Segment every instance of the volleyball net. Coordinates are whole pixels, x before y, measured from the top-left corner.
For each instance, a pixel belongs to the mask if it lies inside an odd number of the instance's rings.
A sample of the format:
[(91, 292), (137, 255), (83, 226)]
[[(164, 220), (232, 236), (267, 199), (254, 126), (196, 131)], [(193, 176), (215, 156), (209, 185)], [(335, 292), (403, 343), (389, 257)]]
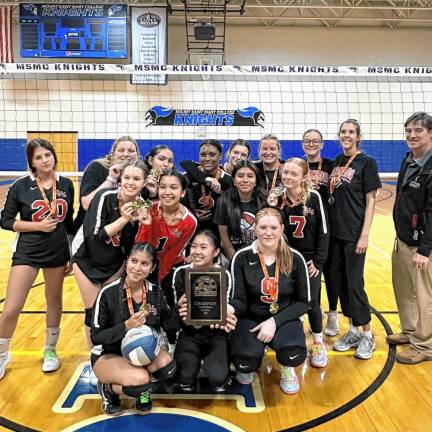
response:
[[(263, 135), (273, 133), (282, 140), (283, 157), (302, 156), (301, 139), (305, 130), (312, 128), (320, 130), (324, 138), (324, 156), (333, 157), (340, 152), (337, 135), (339, 124), (349, 118), (357, 118), (362, 126), (363, 150), (375, 157), (384, 176), (394, 177), (406, 148), (403, 131), (404, 120), (415, 111), (432, 111), (432, 68), (421, 67), (287, 66), (258, 65), (254, 66), (192, 65), (137, 65), (62, 63), (18, 63), (0, 65), (0, 142), (2, 154), (0, 170), (19, 174), (26, 169), (24, 148), (29, 138), (42, 135), (52, 141), (59, 155), (59, 169), (72, 175), (81, 173), (89, 161), (106, 154), (117, 136), (128, 135), (138, 140), (143, 155), (153, 146), (162, 143), (172, 147), (178, 160), (198, 158), (198, 144), (204, 139), (218, 139), (223, 143), (225, 151), (232, 140), (241, 138), (251, 142), (252, 158), (257, 158), (258, 142)], [(132, 74), (152, 77), (167, 75), (166, 85), (135, 85), (130, 82)]]

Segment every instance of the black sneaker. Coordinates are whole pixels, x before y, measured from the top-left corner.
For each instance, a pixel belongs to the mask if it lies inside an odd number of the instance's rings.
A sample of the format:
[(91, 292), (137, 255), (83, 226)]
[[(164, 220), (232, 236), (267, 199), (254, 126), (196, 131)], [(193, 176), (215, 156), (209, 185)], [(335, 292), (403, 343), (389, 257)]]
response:
[(141, 414), (146, 414), (151, 411), (152, 407), (152, 402), (151, 395), (150, 391), (146, 391), (139, 394), (141, 395), (136, 398), (136, 410)]
[(98, 391), (101, 396), (102, 400), (102, 409), (105, 414), (110, 415), (114, 415), (118, 414), (122, 410), (120, 398), (117, 394), (113, 392), (110, 384), (104, 384), (98, 381), (97, 386)]

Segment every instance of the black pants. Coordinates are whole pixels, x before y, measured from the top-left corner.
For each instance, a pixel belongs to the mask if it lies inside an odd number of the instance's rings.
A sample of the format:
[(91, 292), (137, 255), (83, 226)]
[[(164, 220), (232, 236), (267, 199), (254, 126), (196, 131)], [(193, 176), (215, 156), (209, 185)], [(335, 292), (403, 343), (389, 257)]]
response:
[[(259, 321), (246, 318), (241, 318), (238, 322), (233, 337), (233, 359), (235, 367), (239, 372), (248, 373), (258, 370), (261, 364), (266, 345), (256, 338), (256, 332), (251, 334), (250, 330), (263, 321)], [(303, 330), (303, 326), (301, 320), (294, 320), (285, 323), (276, 330), (273, 340), (268, 345), (275, 350), (277, 359), (280, 364), (284, 366), (297, 366), (301, 364), (305, 361), (307, 354), (305, 335)]]
[(227, 380), (229, 376), (229, 366), (230, 362), (229, 355), (229, 337), (225, 332), (205, 331), (211, 329), (203, 329), (202, 333), (198, 331), (194, 334), (186, 334), (182, 331), (177, 342), (174, 357), (177, 363), (177, 379), (179, 383), (192, 385), (196, 382), (201, 366), (201, 362), (203, 362), (203, 368), (212, 387), (222, 386)]
[(321, 270), (316, 277), (310, 277), (310, 282), (311, 300), (310, 304), (311, 308), (308, 312), (309, 323), (313, 333), (318, 333), (322, 332), (322, 314), (320, 304), (321, 280)]
[(345, 316), (352, 319), (353, 325), (360, 326), (368, 324), (371, 320), (370, 308), (367, 295), (365, 291), (363, 273), (364, 275), (365, 254), (358, 254), (355, 252), (356, 246), (356, 242), (348, 242), (338, 239), (332, 237), (330, 241), (329, 269), (330, 273), (330, 278), (329, 282), (332, 286), (331, 289), (337, 292), (341, 302), (342, 311)]
[[(338, 303), (338, 293), (334, 286), (331, 282), (330, 265), (330, 259), (327, 259), (323, 267), (323, 272), (326, 289), (327, 297), (330, 311), (336, 311)], [(321, 303), (321, 294), (320, 296), (320, 305)]]

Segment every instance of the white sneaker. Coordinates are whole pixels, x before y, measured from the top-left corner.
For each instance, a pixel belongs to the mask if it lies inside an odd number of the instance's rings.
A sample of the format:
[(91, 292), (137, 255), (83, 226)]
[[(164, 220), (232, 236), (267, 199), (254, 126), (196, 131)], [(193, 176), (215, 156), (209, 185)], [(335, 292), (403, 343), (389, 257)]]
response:
[(317, 343), (312, 344), (311, 354), (311, 362), (310, 362), (313, 367), (321, 368), (327, 366), (328, 360), (327, 353), (325, 345), (321, 342)]
[(324, 331), (325, 335), (333, 337), (339, 334), (339, 321), (338, 312), (336, 311), (330, 311), (327, 315), (327, 323)]
[(60, 361), (57, 355), (55, 346), (45, 348), (44, 352), (42, 370), (44, 372), (52, 372), (58, 370), (60, 367)]
[(237, 382), (243, 385), (249, 385), (252, 383), (254, 378), (253, 373), (247, 373), (237, 372), (236, 377)]
[(8, 350), (5, 352), (0, 354), (0, 379), (2, 379), (4, 377), (5, 373), (5, 369), (7, 365), (11, 360), (11, 355)]
[(298, 393), (300, 388), (299, 381), (294, 368), (286, 366), (281, 366), (281, 372), (280, 387), (284, 393), (289, 394), (294, 394)]

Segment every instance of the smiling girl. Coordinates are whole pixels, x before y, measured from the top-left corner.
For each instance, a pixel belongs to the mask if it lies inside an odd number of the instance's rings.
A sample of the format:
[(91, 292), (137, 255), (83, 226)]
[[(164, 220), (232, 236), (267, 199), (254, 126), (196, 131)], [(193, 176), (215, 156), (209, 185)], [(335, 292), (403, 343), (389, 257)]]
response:
[(10, 270), (4, 306), (0, 318), (0, 380), (4, 375), (6, 366), (10, 361), (9, 345), (28, 294), (41, 268), (45, 282), (45, 294), (47, 307), (46, 318), (46, 338), (42, 370), (49, 373), (56, 370), (61, 366), (56, 351), (56, 346), (59, 336), (62, 311), (62, 292), (64, 276), (70, 271), (69, 263), (70, 259), (68, 237), (73, 231), (72, 217), (73, 211), (74, 191), (72, 181), (56, 174), (57, 156), (52, 144), (46, 140), (38, 138), (29, 142), (26, 149), (28, 165), (32, 172), (14, 182), (8, 191), (0, 219), (1, 228), (18, 233), (12, 260), (12, 266)]

